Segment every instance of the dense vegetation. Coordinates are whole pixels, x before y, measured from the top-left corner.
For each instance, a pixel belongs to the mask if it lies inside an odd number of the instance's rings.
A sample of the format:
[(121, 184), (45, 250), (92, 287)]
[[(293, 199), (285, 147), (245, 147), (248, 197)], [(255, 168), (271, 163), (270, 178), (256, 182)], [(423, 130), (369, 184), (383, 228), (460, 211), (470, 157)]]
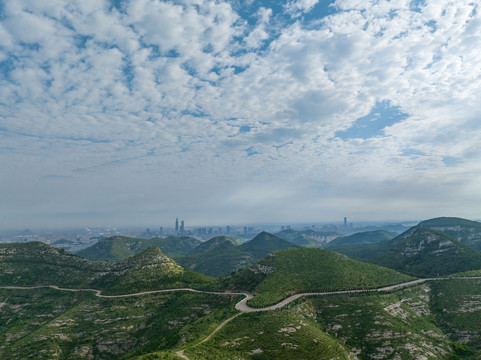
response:
[(182, 266), (200, 273), (215, 277), (219, 277), (227, 275), (234, 271), (247, 266), (257, 260), (251, 253), (244, 251), (229, 238), (225, 237), (216, 237), (201, 244), (190, 253), (189, 255), (175, 258), (176, 261)]
[(161, 289), (179, 287), (204, 287), (211, 279), (203, 275), (182, 268), (164, 254), (157, 248), (150, 248), (139, 254), (120, 261), (104, 262), (93, 262), (64, 252), (39, 242), (16, 244), (0, 244), (0, 285), (48, 285), (52, 284), (60, 286), (80, 288), (90, 287), (103, 290), (107, 293), (128, 293), (138, 290)]
[[(205, 343), (195, 346), (184, 345), (185, 353), (191, 360), (218, 359), (321, 359), (329, 358), (370, 360), (376, 359), (479, 359), (478, 345), (481, 334), (481, 309), (479, 297), (481, 281), (477, 280), (463, 281), (454, 280), (436, 283), (429, 283), (389, 293), (379, 294), (312, 296), (298, 300), (282, 310), (241, 315)], [(173, 352), (161, 351), (142, 359), (173, 359)], [(448, 322), (442, 323), (437, 320), (449, 310)]]
[(427, 228), (417, 227), (410, 231), (391, 241), (393, 245), (388, 253), (371, 261), (375, 263), (418, 276), (432, 276), (447, 275), (460, 272), (477, 269), (481, 269), (481, 253), (470, 248), (446, 234), (439, 231)]
[(481, 280), (451, 280), (447, 281), (439, 281), (431, 284), (432, 294), (430, 298), (430, 304), (433, 311), (436, 323), (450, 338), (454, 342), (458, 344), (455, 349), (459, 358), (480, 359), (481, 355)]
[(375, 231), (371, 231), (353, 234), (349, 236), (339, 237), (326, 245), (327, 249), (337, 252), (358, 260), (367, 260), (381, 256), (388, 252), (392, 245), (390, 240), (394, 238), (396, 234), (381, 230), (377, 230)]
[(253, 255), (256, 259), (260, 259), (273, 252), (274, 251), (287, 249), (298, 248), (299, 246), (285, 240), (281, 238), (266, 232), (262, 232), (251, 240), (239, 246), (240, 249), (249, 253)]
[(220, 359), (251, 359), (265, 360), (272, 359), (287, 360), (310, 359), (354, 359), (339, 341), (325, 333), (315, 320), (294, 309), (287, 309), (282, 311), (246, 314), (240, 316), (226, 326), (224, 330), (208, 342), (186, 350), (186, 353), (191, 360)]
[(235, 313), (234, 305), (238, 297), (185, 293), (152, 294), (130, 298), (101, 299), (88, 292), (62, 292), (50, 289), (37, 289), (35, 290), (0, 290), (0, 304), (3, 304), (0, 313), (0, 359), (95, 359), (130, 358), (160, 350), (173, 348), (181, 342), (207, 335), (224, 319)]
[(176, 257), (175, 260), (184, 267), (209, 276), (218, 277), (227, 275), (249, 265), (275, 250), (294, 248), (299, 247), (267, 232), (262, 232), (253, 239), (241, 245), (237, 245), (233, 240), (227, 237), (219, 237), (213, 238), (203, 243), (191, 251), (189, 255), (182, 257)]
[(464, 244), (477, 250), (481, 250), (481, 223), (464, 219), (452, 217), (442, 217), (423, 221), (417, 227), (430, 228), (441, 231), (451, 236)]
[(386, 268), (357, 261), (340, 254), (326, 250), (310, 248), (277, 251), (246, 269), (243, 269), (229, 277), (222, 279), (221, 286), (240, 289), (244, 288), (255, 293), (255, 298), (251, 300), (250, 305), (255, 306), (263, 306), (275, 303), (289, 295), (302, 292), (310, 292), (327, 291), (336, 289), (357, 289), (374, 288), (409, 280), (411, 277)]
[[(47, 288), (23, 290), (17, 289), (0, 289), (0, 358), (13, 360), (29, 358), (44, 359), (180, 359), (176, 354), (181, 348), (190, 359), (309, 359), (313, 358), (364, 359), (382, 358), (389, 359), (479, 359), (481, 355), (481, 279), (452, 279), (426, 283), (390, 293), (371, 293), (302, 297), (281, 310), (239, 315), (205, 343), (200, 344), (220, 323), (238, 313), (233, 307), (240, 297), (186, 292), (171, 292), (121, 298), (97, 298), (93, 292), (67, 292)], [(0, 285), (25, 285), (52, 284), (69, 287), (95, 287), (111, 293), (127, 293), (158, 288), (185, 287), (250, 290), (256, 294), (253, 304), (258, 306), (275, 302), (291, 293), (358, 288), (370, 288), (409, 280), (409, 276), (378, 266), (359, 262), (327, 250), (302, 248), (277, 251), (248, 267), (214, 283), (211, 279), (182, 268), (155, 247), (120, 261), (92, 262), (40, 243), (0, 244)], [(403, 251), (415, 256), (427, 249), (434, 255), (449, 253), (452, 244), (459, 245), (457, 241), (438, 231), (416, 228), (392, 242), (392, 247), (407, 245)], [(206, 251), (211, 251), (229, 243), (229, 239), (217, 239), (217, 244), (204, 245)], [(460, 274), (464, 276), (481, 276), (480, 269)], [(465, 261), (464, 252), (454, 252), (461, 263)]]
[(215, 237), (205, 242), (201, 242), (189, 237), (171, 237), (163, 239), (156, 238), (152, 239), (137, 239), (119, 236), (102, 239), (94, 245), (79, 252), (79, 255), (91, 260), (107, 260), (124, 259), (143, 250), (147, 247), (153, 246), (159, 248), (167, 255), (172, 257), (183, 267), (208, 276), (217, 277), (225, 276), (258, 260), (271, 252), (282, 249), (297, 248), (298, 246), (266, 232), (262, 232), (253, 239), (241, 245), (235, 242), (231, 238), (223, 236)]
[(185, 236), (173, 236), (164, 238), (141, 239), (122, 236), (115, 236), (107, 238), (102, 238), (95, 244), (78, 252), (77, 255), (89, 260), (101, 261), (114, 260), (120, 260), (139, 253), (150, 247), (156, 247), (162, 250), (167, 255), (171, 257), (185, 255), (189, 253), (202, 242), (200, 240)]
[(296, 230), (288, 229), (275, 234), (277, 236), (294, 244), (304, 247), (319, 247), (325, 244), (328, 240), (338, 236), (340, 236), (340, 234), (332, 232), (321, 232), (315, 231), (310, 229), (301, 231)]
[(364, 244), (377, 243), (390, 240), (397, 236), (396, 234), (388, 232), (384, 230), (378, 230), (376, 231), (360, 232), (347, 236), (339, 237), (335, 239), (326, 245), (326, 248), (329, 249), (333, 247), (343, 246), (347, 245)]
[(352, 258), (360, 260), (369, 260), (374, 258), (379, 257), (387, 253), (392, 246), (392, 242), (388, 240), (377, 243), (371, 243), (355, 244), (334, 246), (330, 246), (328, 249), (345, 255)]

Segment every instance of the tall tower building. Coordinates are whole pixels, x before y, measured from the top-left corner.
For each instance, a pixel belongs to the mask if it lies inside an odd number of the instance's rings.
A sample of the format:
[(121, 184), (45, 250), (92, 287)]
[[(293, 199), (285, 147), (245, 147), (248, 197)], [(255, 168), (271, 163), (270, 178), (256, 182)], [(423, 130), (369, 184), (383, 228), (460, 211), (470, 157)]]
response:
[(180, 230), (180, 234), (183, 235), (184, 233), (184, 220), (181, 221)]
[(177, 217), (176, 219), (175, 226), (175, 231), (177, 235), (179, 232), (179, 222)]
[(347, 227), (347, 217), (344, 217), (344, 227)]

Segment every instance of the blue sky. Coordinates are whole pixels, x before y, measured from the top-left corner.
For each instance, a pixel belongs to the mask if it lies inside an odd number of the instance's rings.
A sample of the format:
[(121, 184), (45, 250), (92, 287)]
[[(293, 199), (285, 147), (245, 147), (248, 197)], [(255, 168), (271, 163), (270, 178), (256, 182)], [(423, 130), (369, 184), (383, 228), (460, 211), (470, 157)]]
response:
[(168, 225), (179, 215), (189, 224), (239, 224), (261, 222), (341, 221), (345, 215), (351, 220), (425, 219), (442, 215), (481, 219), (481, 50), (481, 12), (476, 2), (445, 0), (408, 1), (306, 0), (266, 1), (53, 0), (49, 1), (3, 0), (0, 9), (0, 228), (87, 226)]

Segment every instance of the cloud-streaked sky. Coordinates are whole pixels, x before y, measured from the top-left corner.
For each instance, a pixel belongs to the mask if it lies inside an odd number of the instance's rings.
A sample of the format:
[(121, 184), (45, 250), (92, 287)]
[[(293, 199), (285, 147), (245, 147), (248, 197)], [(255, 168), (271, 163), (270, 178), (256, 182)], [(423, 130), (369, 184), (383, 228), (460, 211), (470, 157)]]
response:
[(0, 228), (48, 226), (171, 224), (177, 215), (189, 225), (342, 220), (345, 215), (351, 220), (424, 219), (442, 215), (481, 218), (481, 9), (477, 2), (457, 0), (335, 0), (231, 1), (189, 0), (1, 0), (0, 13)]

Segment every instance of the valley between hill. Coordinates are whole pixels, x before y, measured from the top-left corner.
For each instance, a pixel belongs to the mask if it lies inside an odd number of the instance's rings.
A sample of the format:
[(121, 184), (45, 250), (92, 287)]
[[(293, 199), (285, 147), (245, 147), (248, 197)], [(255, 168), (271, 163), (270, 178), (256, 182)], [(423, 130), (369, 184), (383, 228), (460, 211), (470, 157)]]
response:
[[(188, 238), (154, 239), (147, 241), (119, 237), (100, 241), (98, 247), (89, 249), (91, 255), (97, 248), (100, 257), (119, 256), (121, 260), (91, 261), (39, 242), (0, 245), (0, 359), (92, 359), (146, 360), (161, 359), (219, 360), (378, 359), (479, 359), (481, 354), (481, 254), (474, 248), (481, 234), (481, 225), (458, 218), (440, 218), (423, 222), (396, 236), (379, 231), (355, 234), (335, 241), (336, 252), (323, 249), (300, 247), (269, 233), (262, 233), (242, 245), (225, 237), (218, 237), (199, 244)], [(162, 250), (159, 246), (181, 258), (192, 268), (217, 274), (231, 272), (226, 276), (215, 278), (184, 268)], [(287, 235), (305, 245), (316, 240), (313, 233), (296, 233), (290, 230)], [(345, 250), (349, 253), (372, 256), (362, 262), (341, 254)], [(245, 266), (235, 271), (229, 270), (241, 265)]]

